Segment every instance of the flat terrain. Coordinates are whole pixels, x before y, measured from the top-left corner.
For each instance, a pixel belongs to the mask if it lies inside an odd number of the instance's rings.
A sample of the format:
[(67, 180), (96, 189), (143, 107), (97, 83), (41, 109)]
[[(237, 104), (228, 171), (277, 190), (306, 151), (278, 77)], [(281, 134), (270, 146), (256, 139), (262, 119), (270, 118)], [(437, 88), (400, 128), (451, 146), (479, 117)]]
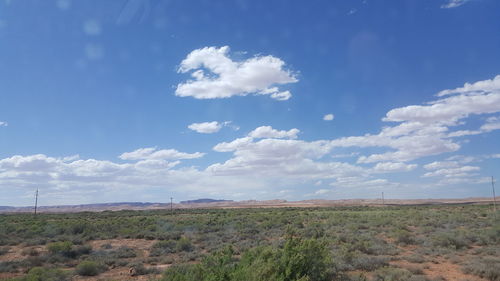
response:
[[(259, 201), (260, 200), (233, 201), (229, 200), (221, 202), (201, 203), (174, 203), (172, 207), (175, 209), (191, 209), (238, 208), (269, 208), (292, 207), (327, 207), (350, 206), (374, 206), (397, 205), (432, 205), (455, 204), (492, 204), (492, 198), (478, 197), (474, 198), (442, 199), (387, 199), (383, 201), (380, 199), (358, 199), (324, 200), (319, 199), (296, 201), (289, 201), (280, 199)], [(166, 203), (121, 202), (123, 203), (113, 203), (70, 205), (44, 206), (39, 207), (38, 211), (44, 213), (51, 213), (90, 212), (129, 210), (157, 210), (170, 209), (171, 205)], [(0, 213), (34, 212), (33, 206), (23, 207), (0, 206)]]
[(226, 206), (214, 209), (191, 208), (171, 210), (116, 211), (42, 214), (35, 217), (31, 214), (0, 214), (0, 279), (5, 280), (271, 280), (414, 280), (500, 280), (500, 213), (495, 217), (490, 204), (460, 204), (444, 205), (428, 202), (422, 205), (409, 205), (313, 207), (232, 208)]

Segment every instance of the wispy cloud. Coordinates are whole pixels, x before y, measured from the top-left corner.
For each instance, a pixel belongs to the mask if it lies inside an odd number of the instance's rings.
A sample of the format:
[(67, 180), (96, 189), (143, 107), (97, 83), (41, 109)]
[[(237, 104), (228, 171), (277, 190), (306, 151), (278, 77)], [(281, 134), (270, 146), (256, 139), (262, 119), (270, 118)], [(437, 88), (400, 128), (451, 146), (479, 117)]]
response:
[(327, 114), (323, 116), (323, 120), (328, 121), (332, 121), (334, 119), (334, 115), (330, 113), (331, 114)]
[(459, 7), (470, 1), (471, 0), (448, 0), (445, 4), (441, 5), (441, 8), (445, 8), (446, 9)]
[(215, 133), (219, 131), (224, 127), (230, 127), (234, 130), (239, 130), (239, 127), (231, 124), (233, 122), (229, 121), (221, 122), (215, 121), (210, 122), (194, 123), (188, 125), (188, 129), (198, 132), (198, 133), (209, 134)]
[(125, 160), (146, 160), (150, 159), (161, 160), (170, 160), (189, 159), (193, 159), (203, 157), (204, 153), (197, 152), (193, 153), (188, 153), (180, 152), (174, 149), (169, 149), (157, 150), (154, 146), (149, 148), (141, 148), (131, 152), (127, 152), (120, 155), (120, 159)]
[(0, 127), (4, 127), (8, 126), (8, 123), (3, 121), (0, 121)]

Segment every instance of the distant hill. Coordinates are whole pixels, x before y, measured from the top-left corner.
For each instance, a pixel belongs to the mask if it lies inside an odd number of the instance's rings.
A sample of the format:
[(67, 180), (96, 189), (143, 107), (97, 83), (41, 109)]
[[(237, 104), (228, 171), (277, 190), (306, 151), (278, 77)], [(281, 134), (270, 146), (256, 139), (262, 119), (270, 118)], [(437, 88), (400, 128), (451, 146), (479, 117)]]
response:
[[(316, 199), (297, 201), (290, 201), (278, 199), (272, 200), (254, 200), (238, 201), (203, 198), (201, 199), (182, 201), (179, 203), (174, 203), (172, 207), (176, 209), (211, 208), (267, 208), (290, 207), (323, 207), (346, 206), (373, 206), (406, 205), (428, 205), (451, 204), (493, 204), (492, 198), (472, 198), (450, 199), (385, 199), (384, 204), (380, 198), (376, 199), (344, 199), (332, 200)], [(72, 205), (39, 206), (37, 210), (41, 213), (56, 213), (87, 212), (114, 211), (125, 210), (167, 210), (171, 208), (170, 202), (166, 203), (132, 202), (121, 202), (117, 203), (100, 203), (94, 204)], [(23, 213), (34, 212), (33, 206), (20, 207), (0, 206), (0, 214), (5, 213)]]
[(180, 201), (181, 204), (197, 204), (212, 203), (229, 202), (235, 202), (232, 200), (221, 200), (205, 198), (201, 198), (203, 199), (190, 200), (184, 201)]

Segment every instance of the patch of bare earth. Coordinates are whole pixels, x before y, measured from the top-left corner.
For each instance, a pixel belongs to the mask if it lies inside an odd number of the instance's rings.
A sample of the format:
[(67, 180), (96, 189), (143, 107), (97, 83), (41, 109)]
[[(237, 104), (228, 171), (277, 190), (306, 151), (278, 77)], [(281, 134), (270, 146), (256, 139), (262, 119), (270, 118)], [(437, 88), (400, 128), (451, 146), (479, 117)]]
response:
[(89, 277), (81, 276), (75, 276), (71, 279), (74, 281), (76, 280), (83, 281), (92, 281), (121, 280), (147, 281), (148, 280), (160, 278), (160, 274), (154, 275), (148, 275), (130, 276), (129, 268), (123, 267), (119, 267), (117, 268), (111, 269), (107, 271), (96, 276)]
[(94, 250), (101, 249), (105, 245), (110, 245), (114, 249), (122, 247), (127, 247), (135, 249), (140, 257), (145, 257), (149, 256), (149, 251), (153, 244), (157, 242), (157, 240), (133, 239), (109, 239), (105, 240), (98, 240), (90, 241), (89, 243)]
[[(138, 260), (149, 256), (150, 249), (157, 240), (133, 239), (108, 239), (106, 240), (94, 240), (87, 243), (95, 250), (102, 249), (104, 245), (111, 246), (112, 249), (117, 249), (121, 247), (126, 247), (134, 249), (138, 255), (137, 258), (128, 259), (131, 261)], [(81, 276), (73, 276), (72, 280), (98, 281), (111, 280), (128, 280), (143, 281), (160, 278), (161, 274), (155, 274), (131, 276), (131, 272), (129, 267), (115, 267), (117, 268), (112, 268), (96, 276), (89, 277)], [(22, 245), (18, 245), (14, 246), (10, 246), (8, 252), (0, 256), (0, 262), (7, 261), (19, 261), (25, 259), (30, 256), (27, 253), (35, 251), (41, 255), (46, 254), (47, 251), (45, 246), (32, 246), (26, 247)], [(0, 274), (0, 280), (16, 277), (24, 275), (22, 272), (12, 273), (5, 272)], [(145, 265), (146, 268), (154, 268), (158, 269), (158, 272), (162, 272), (172, 264)], [(67, 268), (65, 270), (73, 270), (76, 268)]]
[(17, 245), (13, 246), (9, 246), (9, 250), (6, 254), (0, 255), (0, 262), (9, 261), (15, 261), (22, 260), (28, 257), (28, 251), (32, 250), (38, 252), (40, 255), (45, 253), (46, 251), (46, 247), (44, 246), (32, 246), (26, 247), (22, 245)]
[(390, 263), (391, 265), (413, 271), (417, 268), (422, 271), (423, 275), (430, 279), (437, 279), (441, 278), (445, 280), (454, 281), (486, 281), (488, 280), (472, 275), (463, 273), (461, 269), (460, 265), (454, 264), (444, 259), (440, 258), (436, 258), (431, 262), (427, 262), (419, 264), (412, 263), (404, 260), (392, 261)]

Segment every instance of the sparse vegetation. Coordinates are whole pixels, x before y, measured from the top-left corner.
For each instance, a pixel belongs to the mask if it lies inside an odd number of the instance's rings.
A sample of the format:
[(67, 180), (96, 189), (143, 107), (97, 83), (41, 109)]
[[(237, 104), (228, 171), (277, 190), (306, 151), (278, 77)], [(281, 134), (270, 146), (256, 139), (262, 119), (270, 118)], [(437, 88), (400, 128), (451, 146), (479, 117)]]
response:
[[(0, 275), (17, 280), (68, 280), (72, 275), (95, 276), (103, 280), (113, 280), (113, 270), (120, 270), (132, 278), (148, 274), (147, 280), (302, 280), (363, 280), (367, 281), (386, 280), (438, 280), (437, 276), (430, 279), (426, 274), (445, 264), (453, 265), (465, 280), (475, 277), (498, 281), (500, 242), (500, 220), (494, 218), (487, 206), (446, 206), (408, 206), (309, 208), (177, 210), (173, 215), (168, 211), (129, 211), (64, 214), (42, 214), (36, 217), (26, 214), (0, 215)], [(43, 279), (33, 276), (49, 276)]]
[(78, 275), (85, 276), (93, 276), (97, 275), (102, 272), (105, 271), (106, 267), (105, 266), (94, 261), (82, 261), (76, 268), (76, 272)]

